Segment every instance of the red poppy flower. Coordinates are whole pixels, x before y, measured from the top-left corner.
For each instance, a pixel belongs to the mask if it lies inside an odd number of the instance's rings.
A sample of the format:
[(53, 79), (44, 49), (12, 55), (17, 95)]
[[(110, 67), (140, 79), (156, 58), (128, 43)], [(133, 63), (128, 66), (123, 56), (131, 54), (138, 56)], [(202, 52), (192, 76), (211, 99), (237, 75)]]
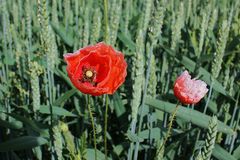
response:
[(188, 72), (189, 71), (184, 71), (177, 79), (175, 82), (174, 87), (174, 95), (178, 98), (181, 103), (186, 104), (195, 104), (199, 102), (206, 94), (208, 92), (207, 85), (206, 83), (200, 80), (192, 79)]
[(69, 53), (64, 55), (64, 58), (67, 63), (67, 72), (70, 79), (74, 86), (82, 92), (86, 94), (90, 94), (96, 96), (104, 94), (113, 94), (125, 80), (127, 74), (126, 70), (127, 64), (124, 59), (124, 55), (119, 51), (115, 51), (112, 47), (105, 44), (102, 42), (95, 45), (85, 47), (79, 50), (74, 53)]

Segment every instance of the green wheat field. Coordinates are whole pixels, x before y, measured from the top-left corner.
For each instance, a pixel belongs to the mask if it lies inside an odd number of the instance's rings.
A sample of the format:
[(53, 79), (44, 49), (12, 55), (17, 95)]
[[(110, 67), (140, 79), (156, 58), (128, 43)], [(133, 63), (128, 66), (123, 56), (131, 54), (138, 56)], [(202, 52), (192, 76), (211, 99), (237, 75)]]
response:
[[(240, 86), (240, 0), (235, 0), (0, 0), (0, 160), (170, 160), (240, 160), (240, 108), (239, 104)], [(123, 53), (128, 64), (126, 81), (113, 95), (91, 96), (82, 93), (73, 86), (66, 72), (66, 63), (63, 57), (64, 53), (70, 53), (89, 45), (93, 45), (99, 42), (105, 42)], [(169, 121), (178, 101), (173, 92), (173, 86), (176, 79), (184, 70), (188, 70), (192, 77), (205, 81), (209, 90), (205, 97), (198, 103), (194, 105), (188, 105), (180, 104), (175, 117), (169, 134), (167, 134)]]

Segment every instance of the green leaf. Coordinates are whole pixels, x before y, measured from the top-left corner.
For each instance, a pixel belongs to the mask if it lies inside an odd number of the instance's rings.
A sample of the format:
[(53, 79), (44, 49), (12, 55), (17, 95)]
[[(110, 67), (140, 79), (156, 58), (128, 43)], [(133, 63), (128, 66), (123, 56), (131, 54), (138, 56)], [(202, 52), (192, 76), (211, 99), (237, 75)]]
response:
[(130, 36), (128, 36), (123, 32), (119, 32), (118, 37), (126, 47), (133, 51), (135, 51), (135, 43), (131, 40)]
[[(63, 116), (76, 117), (78, 116), (74, 114), (66, 110), (66, 109), (54, 106), (52, 106), (53, 110), (53, 114), (56, 115)], [(46, 114), (50, 114), (50, 107), (45, 105), (41, 105), (39, 111), (41, 113)]]
[(215, 102), (211, 100), (209, 100), (208, 108), (215, 114), (217, 114), (218, 111), (216, 102)]
[(21, 121), (22, 123), (23, 121), (23, 124), (27, 125), (29, 128), (41, 134), (42, 136), (49, 137), (49, 135), (47, 129), (43, 129), (39, 127), (37, 123), (32, 120), (29, 119), (20, 115), (15, 114), (11, 113), (4, 113), (16, 119), (17, 120)]
[(126, 110), (118, 93), (115, 93), (113, 96), (113, 104), (115, 111), (115, 112), (117, 116), (118, 117), (119, 117), (125, 113), (126, 111)]
[[(202, 113), (198, 111), (186, 108), (182, 106), (179, 106), (176, 116), (179, 118), (184, 120), (188, 122), (191, 122), (196, 125), (203, 128), (208, 128), (208, 124), (211, 117)], [(171, 113), (173, 112), (176, 106), (176, 104), (171, 103), (160, 100), (155, 99), (147, 97), (145, 103), (155, 108), (166, 112)], [(218, 121), (218, 131), (221, 132), (228, 134), (233, 134), (234, 132), (231, 128), (222, 122), (220, 121)]]
[(128, 130), (127, 132), (127, 136), (130, 141), (135, 142), (143, 142), (144, 139), (140, 137)]
[(14, 120), (11, 121), (11, 122), (4, 120), (0, 119), (0, 126), (11, 129), (21, 129), (23, 126), (22, 122)]
[[(88, 160), (94, 160), (95, 158), (95, 150), (93, 149), (88, 149), (90, 148), (86, 149), (87, 151), (86, 157), (84, 157)], [(97, 158), (100, 160), (104, 160), (105, 158), (105, 156), (101, 151), (97, 150)], [(107, 158), (110, 159), (112, 158)]]
[(119, 156), (124, 150), (124, 148), (123, 144), (120, 144), (116, 146), (113, 145), (113, 150), (115, 154)]
[(53, 29), (56, 33), (57, 34), (58, 34), (67, 45), (72, 47), (74, 43), (74, 40), (72, 32), (67, 32), (65, 31), (65, 27), (61, 25), (59, 26), (57, 26), (53, 23), (51, 23), (51, 25)]
[(64, 72), (59, 69), (55, 68), (55, 69), (54, 73), (58, 76), (60, 77), (67, 82), (67, 84), (73, 88), (75, 88), (68, 77)]
[(212, 155), (219, 160), (238, 160), (223, 148), (219, 145), (217, 144), (215, 144), (215, 149), (214, 147)]
[(233, 151), (233, 155), (236, 159), (240, 159), (240, 145), (238, 145), (238, 147)]
[(53, 105), (56, 106), (63, 106), (66, 101), (74, 94), (77, 92), (77, 89), (74, 88), (66, 92), (62, 95), (56, 100), (55, 101), (54, 103), (53, 101)]
[(41, 137), (26, 136), (22, 136), (24, 137), (21, 137), (13, 139), (10, 140), (2, 143), (0, 143), (0, 152), (4, 152), (16, 150), (30, 149), (38, 146), (43, 145), (49, 142), (45, 139)]
[(165, 156), (163, 160), (173, 160), (177, 151), (177, 149), (179, 145), (180, 142), (179, 141), (175, 141), (173, 142), (169, 145), (165, 146), (166, 147), (165, 150)]
[[(54, 73), (58, 76), (62, 78), (64, 80), (66, 80), (64, 81), (68, 83), (67, 84), (73, 88), (75, 88), (75, 87), (71, 82), (68, 76), (67, 77), (67, 73), (66, 75), (62, 70), (55, 68)], [(83, 94), (79, 91), (75, 92), (77, 93), (77, 95), (81, 97), (82, 95)], [(64, 68), (66, 68), (65, 66)]]
[(32, 149), (34, 156), (36, 156), (36, 160), (37, 159), (41, 160), (43, 155), (42, 151), (43, 153), (44, 151), (43, 152), (40, 146), (39, 146), (37, 147), (36, 147)]
[[(161, 132), (160, 128), (152, 128), (151, 131), (151, 138), (154, 139), (159, 140), (161, 136)], [(149, 138), (149, 134), (150, 130), (148, 129), (146, 130), (144, 130), (139, 133), (139, 137), (143, 138), (144, 139), (148, 139)]]

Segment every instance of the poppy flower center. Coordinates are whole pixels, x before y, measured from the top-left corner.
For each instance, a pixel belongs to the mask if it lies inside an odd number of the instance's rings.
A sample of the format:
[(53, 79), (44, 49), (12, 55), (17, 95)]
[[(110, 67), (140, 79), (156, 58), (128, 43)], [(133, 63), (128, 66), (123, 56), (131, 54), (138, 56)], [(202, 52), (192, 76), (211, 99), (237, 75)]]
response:
[(95, 82), (96, 80), (96, 71), (94, 69), (87, 67), (83, 66), (85, 67), (82, 67), (82, 75), (80, 81), (84, 83), (85, 82), (87, 82), (93, 85), (94, 86), (96, 86), (97, 83)]
[(91, 78), (93, 76), (93, 72), (91, 70), (87, 70), (85, 74), (88, 78)]

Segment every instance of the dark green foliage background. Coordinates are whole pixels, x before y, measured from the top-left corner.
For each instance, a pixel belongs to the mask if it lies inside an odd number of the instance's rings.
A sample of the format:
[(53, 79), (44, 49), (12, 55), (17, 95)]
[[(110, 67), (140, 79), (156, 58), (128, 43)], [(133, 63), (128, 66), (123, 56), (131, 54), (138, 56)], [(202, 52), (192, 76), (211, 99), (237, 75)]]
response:
[[(177, 101), (173, 94), (173, 84), (178, 75), (186, 69), (193, 76), (207, 82), (209, 90), (212, 86), (212, 93), (207, 95), (197, 105), (183, 105), (179, 107), (173, 128), (171, 137), (165, 146), (164, 159), (169, 160), (178, 159), (194, 159), (203, 148), (209, 122), (212, 116), (216, 115), (218, 119), (217, 135), (212, 155), (212, 159), (227, 160), (235, 160), (240, 159), (239, 129), (240, 49), (240, 4), (238, 0), (168, 0), (108, 0), (108, 12), (104, 15), (104, 3), (100, 0), (0, 0), (0, 159), (4, 160), (35, 159), (94, 159), (93, 135), (87, 104), (91, 105), (94, 116), (97, 137), (98, 159), (104, 159), (103, 135), (105, 102), (107, 96), (109, 100), (108, 125), (108, 159), (127, 159), (130, 145), (140, 142), (138, 150), (138, 159), (154, 159), (158, 147), (166, 133), (169, 115), (175, 108)], [(95, 44), (100, 41), (104, 41), (125, 54), (125, 58), (128, 64), (128, 75), (125, 82), (114, 95), (107, 95), (97, 97), (86, 96), (72, 86), (66, 72), (66, 64), (63, 60), (63, 53), (71, 53), (85, 46)], [(141, 124), (141, 130), (136, 134), (131, 132), (131, 123), (135, 112), (138, 113), (136, 121), (136, 131)], [(108, 19), (108, 25), (104, 22), (104, 17)], [(139, 106), (143, 106), (143, 111), (139, 110)], [(207, 103), (207, 109), (204, 113), (204, 108)], [(195, 137), (199, 132), (199, 140)]]

